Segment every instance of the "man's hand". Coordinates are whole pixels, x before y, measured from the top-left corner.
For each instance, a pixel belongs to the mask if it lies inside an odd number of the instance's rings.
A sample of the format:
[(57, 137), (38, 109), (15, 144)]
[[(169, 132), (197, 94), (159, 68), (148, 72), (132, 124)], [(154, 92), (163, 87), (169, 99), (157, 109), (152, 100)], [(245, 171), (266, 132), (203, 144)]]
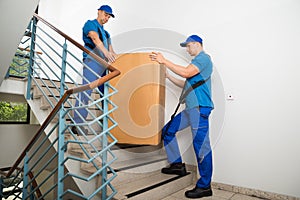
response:
[(116, 59), (116, 55), (113, 53), (108, 51), (104, 51), (106, 52), (103, 52), (105, 57), (106, 57), (109, 63), (113, 63)]
[(159, 63), (160, 64), (164, 64), (165, 60), (164, 56), (160, 53), (158, 52), (152, 52), (149, 56), (153, 62), (154, 61), (155, 61)]

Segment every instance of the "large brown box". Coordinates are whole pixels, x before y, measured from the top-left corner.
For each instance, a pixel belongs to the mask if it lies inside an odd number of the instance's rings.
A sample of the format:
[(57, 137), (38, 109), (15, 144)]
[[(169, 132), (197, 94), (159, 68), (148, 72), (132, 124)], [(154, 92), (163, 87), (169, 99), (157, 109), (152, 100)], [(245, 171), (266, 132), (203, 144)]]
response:
[(164, 124), (165, 89), (165, 67), (160, 65), (157, 63), (150, 60), (149, 55), (151, 53), (130, 53), (126, 54), (121, 54), (113, 64), (113, 66), (121, 71), (121, 75), (110, 81), (110, 84), (118, 90), (118, 93), (112, 96), (111, 99), (119, 108), (111, 114), (112, 118), (118, 123), (118, 127), (114, 128), (111, 132), (117, 139), (118, 143), (129, 144), (158, 145), (161, 140), (161, 130)]

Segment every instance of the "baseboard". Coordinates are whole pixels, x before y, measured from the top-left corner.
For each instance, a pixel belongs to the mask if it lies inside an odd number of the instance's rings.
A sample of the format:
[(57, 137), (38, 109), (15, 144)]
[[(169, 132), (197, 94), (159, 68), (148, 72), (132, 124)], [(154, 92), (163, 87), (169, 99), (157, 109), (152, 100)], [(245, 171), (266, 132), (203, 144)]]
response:
[(277, 200), (300, 200), (300, 198), (291, 196), (285, 195), (269, 192), (253, 189), (247, 188), (231, 185), (220, 183), (213, 182), (212, 185), (213, 188), (227, 191), (237, 193), (260, 198), (264, 199)]

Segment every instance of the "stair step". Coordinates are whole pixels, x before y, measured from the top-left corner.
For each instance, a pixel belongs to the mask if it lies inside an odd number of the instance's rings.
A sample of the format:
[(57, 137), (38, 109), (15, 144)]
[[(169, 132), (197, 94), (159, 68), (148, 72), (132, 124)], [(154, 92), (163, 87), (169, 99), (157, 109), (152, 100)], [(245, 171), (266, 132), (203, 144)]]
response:
[[(101, 149), (101, 146), (100, 141), (96, 140), (90, 144), (84, 144), (80, 145), (77, 143), (69, 143), (68, 150), (71, 153), (77, 153), (75, 154), (83, 153), (81, 145), (82, 146), (91, 153), (91, 152), (95, 150), (94, 148), (99, 149)], [(84, 136), (77, 136), (77, 140), (80, 141), (84, 142), (84, 143), (89, 141), (90, 140), (96, 136), (93, 135), (88, 135)], [(75, 140), (70, 136), (68, 136), (69, 141), (70, 140)], [(68, 135), (70, 135), (69, 133)]]
[[(35, 78), (36, 81), (38, 85), (46, 87), (46, 84), (50, 89), (50, 87), (55, 89), (56, 88), (60, 88), (61, 81), (55, 80), (44, 79), (41, 80), (40, 78)], [(69, 88), (68, 89), (75, 87), (74, 83), (66, 82), (65, 81), (65, 85)], [(32, 81), (32, 86), (35, 86), (36, 85), (35, 81)]]
[[(37, 87), (35, 86), (38, 85), (43, 88), (46, 88), (42, 90), (48, 95), (49, 94), (51, 94), (47, 88), (52, 89), (52, 92), (54, 92), (54, 94), (59, 96), (59, 91), (61, 82), (56, 80), (51, 80), (51, 81), (48, 79), (43, 79), (43, 81), (39, 78), (35, 78), (35, 79), (37, 83), (37, 84), (35, 83), (35, 81), (32, 81), (32, 88)], [(68, 87), (64, 89), (66, 90), (72, 88), (81, 86), (83, 84), (78, 84), (78, 86), (77, 86), (73, 83), (69, 82), (65, 82), (65, 85)], [(95, 98), (99, 98), (99, 94), (93, 90), (92, 95), (94, 95)], [(38, 87), (37, 89), (39, 90)]]
[(117, 199), (138, 199), (136, 200), (145, 199), (161, 199), (166, 197), (178, 191), (183, 189), (191, 184), (193, 180), (193, 173), (189, 173), (187, 176), (169, 175), (163, 174), (158, 170), (154, 172), (140, 174), (124, 173), (118, 173), (117, 179), (121, 178), (124, 180), (128, 179), (128, 181), (119, 182), (119, 184), (115, 186), (118, 192), (114, 198)]
[[(32, 86), (33, 93), (33, 97), (34, 99), (39, 98), (42, 96), (46, 95), (47, 96), (54, 96), (59, 97), (60, 95), (60, 93), (59, 88), (55, 88), (51, 87), (47, 88), (47, 87), (42, 85), (41, 88), (41, 89), (35, 85)], [(99, 99), (100, 97), (99, 93), (93, 92), (92, 91), (91, 98), (94, 99)], [(71, 95), (70, 98), (75, 99), (75, 96), (73, 95)]]
[[(117, 148), (110, 149), (114, 155), (114, 156), (118, 158), (111, 166), (116, 170), (132, 170), (147, 171), (147, 164), (154, 164), (161, 167), (166, 165), (166, 155), (164, 150), (150, 151), (142, 153), (135, 153), (127, 151), (123, 149)], [(84, 155), (83, 151), (80, 145), (75, 143), (69, 143), (68, 150), (69, 153), (80, 157)], [(84, 147), (88, 152), (91, 157), (95, 155), (95, 149), (90, 145), (84, 143)], [(101, 149), (101, 145), (99, 141), (92, 144), (97, 148), (98, 153)], [(148, 148), (142, 146), (140, 147), (131, 148), (131, 151), (137, 151), (135, 152), (142, 151), (139, 149)], [(107, 155), (109, 160), (113, 159), (112, 155), (109, 152)], [(91, 169), (85, 170), (93, 173), (95, 172), (95, 168)], [(101, 158), (97, 156), (98, 163), (101, 163)], [(85, 167), (89, 168), (89, 165), (85, 165)]]
[(130, 172), (137, 173), (141, 173), (146, 172), (153, 171), (153, 169), (159, 169), (167, 165), (167, 159), (166, 155), (151, 155), (153, 156), (149, 156), (142, 158), (136, 158), (122, 161), (118, 161), (118, 160), (112, 164), (113, 169), (114, 169), (117, 171), (122, 171), (130, 173)]
[[(153, 171), (155, 169), (160, 169), (165, 166), (167, 165), (166, 156), (164, 155), (156, 155), (154, 156), (148, 157), (143, 159), (141, 158), (132, 159), (119, 162), (118, 160), (112, 163), (111, 167), (117, 172), (137, 173), (141, 173)], [(96, 159), (95, 158), (94, 163), (81, 163), (81, 170), (86, 173), (88, 174), (92, 174), (96, 171), (96, 167), (93, 165), (96, 164), (97, 166), (101, 166), (101, 161), (100, 159)]]
[[(53, 107), (57, 104), (59, 100), (59, 96), (56, 96), (56, 97), (49, 95), (51, 96), (47, 96), (47, 98), (44, 96), (39, 97), (41, 100), (41, 109), (49, 109), (50, 107), (50, 105), (49, 100), (53, 106)], [(91, 112), (96, 116), (101, 114), (102, 113), (99, 108), (99, 105), (97, 108), (97, 105), (93, 105), (88, 108), (88, 109)], [(70, 108), (75, 105), (76, 99), (69, 98), (64, 104), (65, 109), (66, 108)], [(71, 112), (73, 113), (72, 110)], [(47, 99), (48, 97), (48, 101)]]
[[(59, 97), (48, 96), (48, 100), (47, 100), (45, 96), (41, 96), (40, 99), (41, 97), (41, 106), (42, 108), (46, 108), (49, 109), (50, 107), (50, 103), (48, 101), (49, 99), (50, 101), (54, 108), (55, 106), (58, 102), (59, 101)], [(75, 101), (71, 99), (69, 100), (64, 103), (64, 107), (68, 108), (71, 107), (70, 104), (73, 105), (75, 104)]]
[[(150, 151), (158, 147), (138, 146), (136, 147), (128, 148), (131, 150), (115, 147), (111, 150), (114, 155), (118, 158), (111, 166), (116, 171), (135, 171), (133, 172), (142, 171), (153, 171), (153, 167), (156, 166), (157, 169), (162, 167), (166, 165), (166, 153), (162, 150)], [(70, 143), (68, 147), (68, 152), (79, 157), (83, 157), (84, 155), (82, 148), (79, 144), (74, 143)], [(94, 156), (96, 152), (94, 146), (97, 148), (97, 152), (101, 151), (101, 145), (100, 141), (93, 142), (94, 148), (91, 145), (87, 144), (82, 145), (86, 150), (89, 154), (90, 158)], [(82, 163), (82, 170), (86, 172), (93, 173), (97, 170), (92, 163)], [(84, 141), (90, 140), (95, 136), (88, 136), (90, 137), (79, 136), (78, 139)], [(95, 162), (99, 164), (100, 167), (101, 161), (100, 156), (95, 159)], [(112, 155), (108, 152), (107, 157), (108, 161), (109, 160), (113, 159)], [(71, 139), (71, 136), (67, 136), (68, 139)], [(142, 152), (140, 153), (134, 153), (136, 152)]]
[[(59, 92), (60, 86), (60, 82), (55, 80), (51, 82), (50, 80), (44, 79), (43, 78), (43, 83), (40, 78), (35, 78), (39, 86), (39, 88), (37, 85), (34, 80), (32, 83), (33, 97), (33, 99), (36, 99), (41, 98), (41, 104), (40, 109), (45, 110), (50, 109), (51, 107), (49, 102), (47, 101), (45, 95), (49, 99), (54, 107), (57, 103), (59, 99), (60, 95), (60, 90)], [(75, 105), (75, 96), (71, 95), (68, 100), (70, 103), (65, 102), (64, 106), (68, 108), (72, 106), (70, 105)], [(93, 99), (99, 99), (100, 97), (99, 93), (98, 93), (93, 90), (91, 97)], [(76, 86), (72, 83), (66, 83), (67, 87), (72, 88)], [(93, 110), (98, 110), (100, 109), (96, 107), (98, 106), (93, 106), (88, 109)]]

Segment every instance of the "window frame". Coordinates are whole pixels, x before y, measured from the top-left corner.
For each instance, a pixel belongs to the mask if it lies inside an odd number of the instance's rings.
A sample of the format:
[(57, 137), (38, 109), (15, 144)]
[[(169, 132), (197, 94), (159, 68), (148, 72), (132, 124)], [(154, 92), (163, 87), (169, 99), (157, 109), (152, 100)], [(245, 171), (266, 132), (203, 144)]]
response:
[(22, 103), (26, 104), (27, 108), (26, 119), (25, 121), (0, 121), (0, 124), (30, 124), (30, 116), (31, 110), (29, 104), (26, 102), (17, 102), (11, 101), (1, 100), (2, 102), (17, 103)]

